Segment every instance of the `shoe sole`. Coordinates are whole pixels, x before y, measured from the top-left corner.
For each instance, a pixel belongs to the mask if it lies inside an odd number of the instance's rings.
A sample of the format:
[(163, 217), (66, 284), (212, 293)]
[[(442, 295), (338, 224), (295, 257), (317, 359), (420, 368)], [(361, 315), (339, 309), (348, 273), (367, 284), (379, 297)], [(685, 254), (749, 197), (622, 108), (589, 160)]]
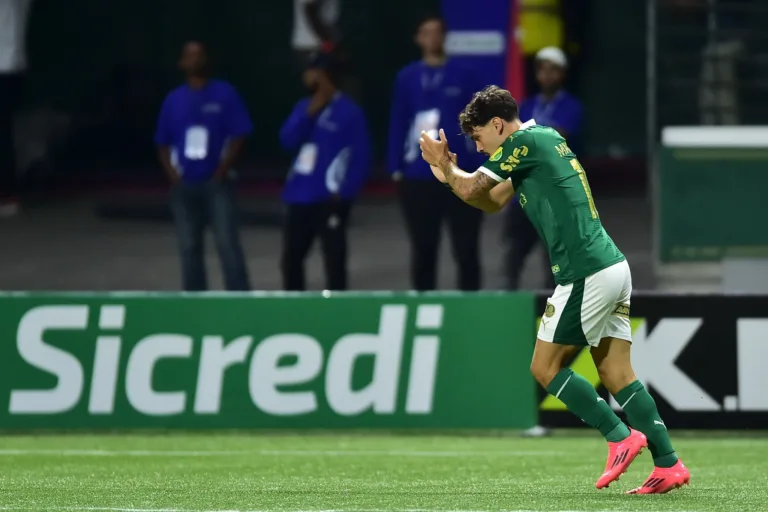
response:
[(684, 486), (688, 486), (690, 483), (690, 475), (688, 478), (681, 483), (676, 484), (663, 492), (657, 494), (665, 494), (670, 492), (681, 488)]
[(600, 488), (596, 484), (596, 488), (601, 490), (603, 489), (607, 489), (611, 484), (620, 480), (621, 476), (627, 472), (629, 467), (635, 459), (638, 456), (643, 453), (643, 452), (648, 445), (641, 447), (641, 449), (629, 460), (624, 469), (616, 478), (610, 481)]
[(643, 493), (628, 491), (627, 494), (634, 495), (640, 495), (665, 494), (670, 492), (681, 488), (684, 486), (690, 486), (690, 476), (681, 483), (678, 483), (670, 487), (665, 490), (659, 492), (647, 493)]

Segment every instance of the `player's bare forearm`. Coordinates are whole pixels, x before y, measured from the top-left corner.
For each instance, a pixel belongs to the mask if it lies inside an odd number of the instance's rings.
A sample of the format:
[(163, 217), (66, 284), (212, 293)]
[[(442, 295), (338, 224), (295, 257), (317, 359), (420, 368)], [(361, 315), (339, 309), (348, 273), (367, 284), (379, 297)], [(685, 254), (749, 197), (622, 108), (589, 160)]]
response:
[(481, 210), (487, 213), (498, 213), (502, 207), (496, 203), (489, 197), (484, 197), (484, 198), (466, 201), (463, 201), (471, 206)]
[(499, 211), (505, 207), (510, 201), (514, 197), (515, 191), (511, 181), (505, 181), (498, 184), (488, 192), (489, 198), (491, 203), (497, 207), (496, 211)]
[(470, 204), (489, 199), (489, 193), (498, 183), (486, 174), (478, 171), (470, 174), (462, 170), (455, 164), (451, 160), (446, 158), (441, 161), (439, 166), (448, 184), (459, 198)]
[(506, 181), (498, 184), (482, 198), (471, 200), (464, 200), (464, 202), (487, 213), (497, 213), (502, 210), (514, 195), (514, 190), (510, 182)]

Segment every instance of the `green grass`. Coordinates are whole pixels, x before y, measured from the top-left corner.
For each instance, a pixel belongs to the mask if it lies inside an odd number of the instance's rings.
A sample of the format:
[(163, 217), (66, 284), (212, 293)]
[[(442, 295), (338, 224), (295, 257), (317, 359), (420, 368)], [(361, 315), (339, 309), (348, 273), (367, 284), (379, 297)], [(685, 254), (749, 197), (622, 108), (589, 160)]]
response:
[(251, 510), (266, 511), (362, 510), (371, 511), (441, 510), (464, 511), (519, 510), (552, 511), (768, 511), (768, 438), (677, 438), (676, 447), (692, 473), (692, 486), (661, 496), (627, 496), (623, 492), (641, 484), (653, 466), (649, 453), (642, 454), (618, 483), (603, 491), (594, 489), (594, 482), (602, 471), (607, 451), (604, 442), (594, 436), (557, 436), (552, 438), (340, 435), (200, 435), (16, 436), (0, 437), (0, 510), (134, 510), (138, 512)]

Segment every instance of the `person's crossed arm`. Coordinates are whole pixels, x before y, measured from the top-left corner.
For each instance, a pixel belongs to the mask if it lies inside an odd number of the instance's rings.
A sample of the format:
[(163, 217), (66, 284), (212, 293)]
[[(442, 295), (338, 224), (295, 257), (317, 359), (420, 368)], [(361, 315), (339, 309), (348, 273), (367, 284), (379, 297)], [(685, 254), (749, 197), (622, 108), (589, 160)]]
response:
[(447, 184), (458, 197), (468, 204), (489, 213), (495, 213), (501, 210), (514, 196), (514, 188), (509, 180), (500, 183), (479, 170), (469, 174), (458, 167), (455, 154), (449, 151), (448, 145), (443, 129), (439, 133), (440, 140), (434, 140), (426, 132), (422, 131), (419, 141), (423, 159), (429, 164), (435, 177), (443, 183)]

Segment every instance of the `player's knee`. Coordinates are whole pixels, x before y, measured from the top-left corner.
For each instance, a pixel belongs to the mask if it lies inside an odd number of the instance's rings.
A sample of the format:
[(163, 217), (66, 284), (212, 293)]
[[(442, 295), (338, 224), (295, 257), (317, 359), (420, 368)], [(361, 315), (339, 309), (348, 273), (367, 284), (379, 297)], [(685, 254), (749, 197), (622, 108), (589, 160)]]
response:
[(580, 347), (567, 345), (560, 345), (541, 340), (537, 340), (536, 346), (531, 366), (531, 372), (535, 379), (544, 387), (547, 388), (552, 381), (565, 365), (567, 361), (580, 349)]
[(597, 368), (599, 377), (603, 385), (610, 393), (614, 395), (636, 380), (636, 377), (630, 364), (613, 363), (610, 361), (605, 361)]
[(542, 387), (547, 388), (560, 370), (561, 368), (557, 362), (549, 360), (537, 359), (535, 357), (531, 364), (530, 370), (534, 378)]

